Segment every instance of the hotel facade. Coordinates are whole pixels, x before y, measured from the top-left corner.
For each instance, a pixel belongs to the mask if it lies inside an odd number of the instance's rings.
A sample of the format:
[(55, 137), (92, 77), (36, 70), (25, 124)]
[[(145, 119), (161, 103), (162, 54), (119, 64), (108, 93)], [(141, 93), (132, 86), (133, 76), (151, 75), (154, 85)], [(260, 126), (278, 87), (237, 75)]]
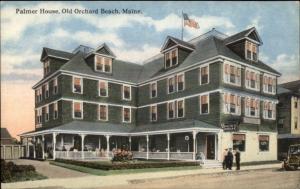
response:
[(259, 60), (259, 47), (263, 44), (256, 28), (251, 28), (231, 36), (227, 36), (213, 29), (207, 33), (188, 41), (184, 41), (168, 35), (158, 55), (141, 64), (136, 64), (119, 60), (107, 45), (103, 44), (95, 49), (81, 45), (72, 52), (43, 48), (41, 60), (44, 66), (44, 77), (32, 87), (35, 91), (35, 130), (21, 135), (21, 139), (26, 139), (28, 146), (26, 155), (34, 158), (105, 159), (112, 157), (112, 151), (119, 148), (132, 150), (134, 158), (151, 159), (182, 160), (197, 160), (221, 162), (223, 158), (222, 153), (225, 148), (240, 148), (242, 162), (277, 160), (277, 136), (276, 105), (278, 101), (276, 97), (278, 72)]

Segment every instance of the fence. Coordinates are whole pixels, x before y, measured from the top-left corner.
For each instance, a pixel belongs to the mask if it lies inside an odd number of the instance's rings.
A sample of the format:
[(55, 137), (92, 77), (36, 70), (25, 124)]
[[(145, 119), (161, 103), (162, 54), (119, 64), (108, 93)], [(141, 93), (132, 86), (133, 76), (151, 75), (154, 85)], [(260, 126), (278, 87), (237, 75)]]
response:
[(20, 159), (18, 158), (23, 157), (25, 156), (26, 148), (25, 146), (19, 145), (1, 145), (1, 159), (6, 159), (4, 160), (13, 159)]

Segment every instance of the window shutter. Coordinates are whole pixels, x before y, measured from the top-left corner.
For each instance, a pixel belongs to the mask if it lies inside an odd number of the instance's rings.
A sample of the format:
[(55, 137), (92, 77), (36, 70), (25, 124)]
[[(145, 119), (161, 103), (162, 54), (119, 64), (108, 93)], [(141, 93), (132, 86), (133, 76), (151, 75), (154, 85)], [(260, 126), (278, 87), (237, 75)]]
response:
[(235, 100), (234, 95), (230, 95), (230, 103), (234, 104), (235, 102)]
[(238, 78), (239, 77), (241, 76), (241, 68), (238, 68), (237, 71)]
[(225, 64), (225, 73), (228, 74), (229, 74), (229, 65), (227, 64)]
[(253, 72), (251, 72), (251, 80), (255, 80), (255, 73)]
[(235, 72), (235, 67), (234, 66), (230, 66), (230, 74), (233, 74), (234, 76)]
[(260, 74), (256, 74), (256, 82), (259, 83), (260, 79)]
[(241, 97), (239, 95), (237, 98), (237, 105), (240, 106), (241, 102)]

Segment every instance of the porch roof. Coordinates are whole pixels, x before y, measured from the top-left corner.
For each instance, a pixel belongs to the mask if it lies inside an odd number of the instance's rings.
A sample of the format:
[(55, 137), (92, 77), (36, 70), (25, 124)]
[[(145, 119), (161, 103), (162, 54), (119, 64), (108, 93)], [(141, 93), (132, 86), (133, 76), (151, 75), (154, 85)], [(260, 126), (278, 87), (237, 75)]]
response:
[(183, 120), (185, 121), (168, 122), (164, 123), (150, 124), (139, 126), (133, 126), (121, 124), (105, 123), (94, 122), (80, 121), (73, 121), (60, 126), (49, 129), (34, 132), (34, 131), (29, 132), (21, 134), (20, 136), (34, 136), (44, 134), (58, 133), (75, 134), (88, 134), (93, 135), (91, 134), (100, 135), (128, 135), (151, 134), (173, 132), (186, 132), (194, 130), (196, 131), (215, 132), (219, 132), (220, 128), (210, 124), (197, 120)]

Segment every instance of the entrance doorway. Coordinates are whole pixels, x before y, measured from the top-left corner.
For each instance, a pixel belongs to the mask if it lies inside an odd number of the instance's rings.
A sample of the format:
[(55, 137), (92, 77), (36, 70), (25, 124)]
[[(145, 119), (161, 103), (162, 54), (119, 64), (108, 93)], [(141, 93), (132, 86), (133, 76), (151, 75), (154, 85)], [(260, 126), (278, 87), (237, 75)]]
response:
[(207, 153), (206, 151), (207, 157), (205, 158), (210, 159), (215, 159), (215, 136), (213, 135), (207, 135), (206, 137), (206, 141)]

